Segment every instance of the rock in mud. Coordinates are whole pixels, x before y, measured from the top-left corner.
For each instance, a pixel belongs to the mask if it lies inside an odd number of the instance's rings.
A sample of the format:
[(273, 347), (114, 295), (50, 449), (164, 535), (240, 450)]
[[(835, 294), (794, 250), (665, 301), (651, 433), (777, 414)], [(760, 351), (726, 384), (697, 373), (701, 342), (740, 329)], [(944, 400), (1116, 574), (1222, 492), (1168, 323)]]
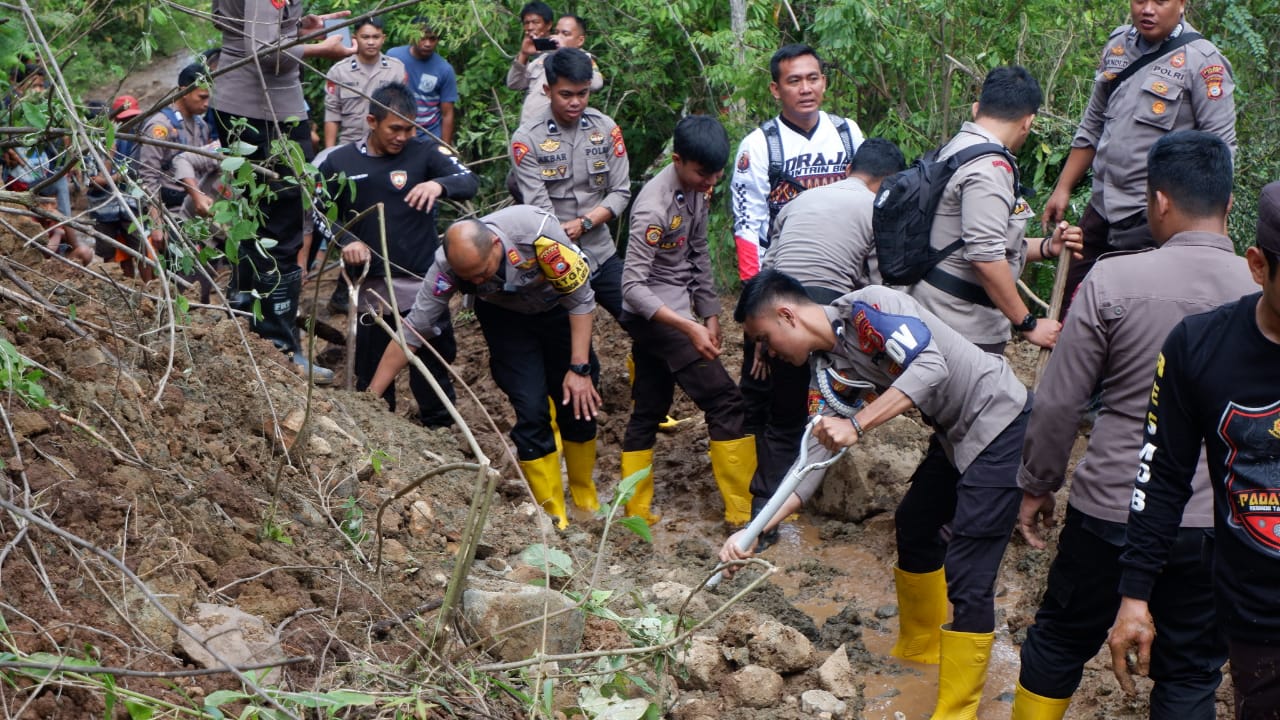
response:
[(703, 616), (709, 611), (705, 600), (698, 596), (693, 596), (685, 607), (685, 601), (693, 590), (688, 586), (677, 582), (663, 581), (654, 584), (649, 590), (647, 599), (671, 614), (676, 614), (684, 607), (686, 616), (691, 615), (699, 617)]
[[(285, 658), (274, 629), (264, 620), (233, 607), (204, 603), (193, 606), (192, 615), (184, 621), (198, 638), (194, 639), (179, 632), (179, 644), (185, 654), (198, 666), (207, 668), (222, 667), (222, 663), (208, 651), (213, 650), (223, 660), (236, 666), (255, 665), (277, 661)], [(261, 679), (262, 684), (273, 685), (280, 681), (280, 671), (274, 668)]]
[(31, 412), (16, 412), (11, 415), (11, 424), (16, 435), (25, 438), (34, 437), (49, 432), (51, 427), (48, 421), (39, 413)]
[(776, 706), (781, 698), (784, 686), (783, 678), (773, 670), (757, 665), (748, 665), (737, 672), (724, 678), (721, 684), (721, 695), (730, 702), (736, 705), (755, 708), (768, 708)]
[(847, 648), (850, 658), (855, 661), (871, 660), (871, 656), (862, 639), (863, 623), (854, 601), (844, 607), (841, 611), (824, 622), (817, 644), (819, 648), (828, 649), (843, 645)]
[(810, 690), (803, 693), (801, 697), (802, 711), (808, 713), (824, 715), (837, 719), (845, 717), (848, 710), (847, 704), (829, 692), (822, 690)]
[(819, 668), (818, 675), (822, 688), (838, 698), (845, 699), (858, 699), (861, 695), (861, 688), (848, 657), (846, 646), (840, 645)]
[(688, 648), (678, 654), (676, 660), (681, 672), (677, 674), (677, 681), (682, 689), (692, 689), (705, 690), (712, 689), (722, 676), (726, 675), (731, 670), (720, 650), (717, 638), (710, 636), (694, 636)]
[(906, 482), (922, 458), (927, 445), (929, 430), (911, 418), (899, 417), (877, 428), (875, 433), (869, 433), (866, 441), (860, 442), (827, 470), (825, 479), (812, 501), (811, 508), (818, 513), (856, 522), (894, 508), (906, 487)]
[(757, 664), (783, 674), (802, 671), (810, 667), (812, 660), (812, 644), (800, 631), (777, 622), (766, 622), (758, 627), (748, 642), (748, 648), (751, 660)]
[(463, 593), (463, 613), (472, 631), (478, 639), (493, 638), (484, 645), (487, 651), (504, 661), (514, 661), (530, 657), (542, 650), (543, 636), (543, 623), (534, 623), (506, 633), (501, 632), (524, 621), (551, 615), (547, 620), (545, 654), (560, 654), (577, 652), (580, 648), (585, 627), (585, 614), (567, 598), (559, 593), (540, 587), (512, 585), (509, 590), (498, 592), (470, 589)]

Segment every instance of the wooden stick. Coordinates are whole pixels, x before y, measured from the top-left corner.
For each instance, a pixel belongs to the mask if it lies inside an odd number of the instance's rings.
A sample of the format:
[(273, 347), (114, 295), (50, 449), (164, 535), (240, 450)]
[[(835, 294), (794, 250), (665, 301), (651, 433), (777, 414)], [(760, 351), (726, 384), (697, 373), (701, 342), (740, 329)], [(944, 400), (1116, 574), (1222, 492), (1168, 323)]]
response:
[[(1055, 279), (1051, 294), (1051, 301), (1048, 313), (1048, 319), (1057, 320), (1063, 304), (1067, 277), (1071, 261), (1071, 253), (1064, 249), (1058, 263)], [(1035, 374), (1034, 387), (1038, 387), (1052, 350), (1045, 348), (1040, 348)]]

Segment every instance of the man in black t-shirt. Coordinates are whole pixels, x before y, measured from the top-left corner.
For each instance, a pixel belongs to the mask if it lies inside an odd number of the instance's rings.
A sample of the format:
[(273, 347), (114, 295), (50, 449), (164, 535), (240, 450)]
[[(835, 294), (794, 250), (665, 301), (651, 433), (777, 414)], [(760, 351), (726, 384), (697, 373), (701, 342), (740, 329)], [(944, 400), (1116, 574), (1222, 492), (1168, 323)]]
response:
[(1245, 252), (1250, 272), (1263, 291), (1211, 312), (1186, 318), (1170, 334), (1158, 359), (1130, 513), (1119, 588), (1123, 599), (1109, 638), (1117, 680), (1131, 693), (1133, 687), (1126, 656), (1136, 650), (1138, 674), (1147, 674), (1154, 631), (1147, 600), (1167, 558), (1182, 511), (1192, 492), (1191, 481), (1203, 441), (1214, 495), (1215, 532), (1212, 558), (1219, 621), (1227, 633), (1238, 720), (1280, 719), (1280, 621), (1275, 599), (1280, 589), (1280, 375), (1280, 182), (1266, 185), (1260, 198), (1256, 245)]
[[(415, 95), (402, 82), (384, 85), (372, 94), (367, 122), (370, 131), (364, 140), (344, 145), (331, 152), (319, 166), (328, 204), (338, 207), (334, 221), (327, 220), (323, 203), (316, 212), (316, 229), (342, 248), (343, 262), (352, 267), (369, 263), (368, 277), (354, 312), (378, 313), (394, 325), (392, 309), (374, 295), (390, 300), (385, 280), (388, 264), (398, 310), (406, 315), (438, 246), (435, 205), (440, 198), (464, 199), (473, 197), (479, 185), (475, 176), (444, 146), (429, 138), (415, 139)], [(366, 389), (390, 338), (372, 320), (362, 320), (357, 331), (355, 371), (357, 389)], [(449, 426), (451, 418), (424, 377), (413, 373), (409, 384), (419, 407), (418, 418), (427, 427)], [(438, 325), (440, 333), (428, 341), (447, 362), (456, 358), (456, 344), (447, 314)], [(425, 346), (418, 354), (451, 400), (455, 397), (448, 371)], [(348, 229), (343, 229), (357, 214), (382, 202), (385, 209), (386, 256), (384, 260), (378, 215), (371, 212)], [(382, 395), (395, 410), (394, 384)]]

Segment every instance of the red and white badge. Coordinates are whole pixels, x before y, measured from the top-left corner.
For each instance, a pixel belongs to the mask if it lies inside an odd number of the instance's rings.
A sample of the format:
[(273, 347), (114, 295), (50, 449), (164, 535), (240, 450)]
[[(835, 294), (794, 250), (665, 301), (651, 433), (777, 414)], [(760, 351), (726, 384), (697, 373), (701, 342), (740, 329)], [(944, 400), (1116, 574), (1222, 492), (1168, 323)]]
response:
[(393, 186), (398, 190), (403, 189), (407, 182), (407, 171), (397, 170), (390, 173), (390, 179)]

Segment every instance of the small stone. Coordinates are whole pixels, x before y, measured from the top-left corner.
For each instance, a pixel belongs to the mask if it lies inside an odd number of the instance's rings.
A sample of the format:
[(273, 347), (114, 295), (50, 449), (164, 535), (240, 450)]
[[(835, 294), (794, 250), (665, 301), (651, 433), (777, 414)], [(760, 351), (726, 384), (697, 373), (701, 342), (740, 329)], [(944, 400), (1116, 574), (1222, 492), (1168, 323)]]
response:
[(821, 714), (836, 718), (843, 717), (847, 711), (847, 704), (829, 692), (822, 690), (810, 690), (801, 694), (802, 712)]
[[(222, 660), (234, 666), (267, 663), (286, 658), (274, 629), (262, 619), (232, 607), (203, 603), (193, 607), (193, 615), (184, 621), (197, 637), (193, 638), (184, 633), (178, 633), (178, 640), (184, 652), (200, 667), (222, 667), (222, 662), (214, 657), (214, 652)], [(266, 684), (278, 683), (281, 673), (279, 669), (272, 669), (259, 680)]]
[(408, 530), (411, 536), (422, 538), (431, 533), (434, 527), (435, 519), (434, 511), (430, 503), (421, 499), (413, 502), (409, 510), (409, 517)]
[(729, 671), (728, 663), (720, 651), (717, 639), (712, 636), (694, 636), (688, 647), (677, 655), (676, 662), (684, 671), (685, 678), (677, 677), (677, 681), (683, 689), (707, 690), (713, 689), (715, 682)]
[[(650, 600), (663, 609), (672, 614), (678, 613), (683, 605), (686, 615), (704, 616), (708, 611), (706, 601), (701, 597), (696, 595), (691, 598), (692, 588), (677, 582), (663, 581), (652, 585), (649, 591)], [(688, 606), (684, 605), (687, 598), (689, 598)]]
[(16, 412), (11, 415), (11, 424), (16, 435), (27, 438), (36, 436), (51, 431), (51, 426), (41, 414), (33, 412)]
[(406, 564), (409, 560), (409, 554), (407, 548), (395, 539), (384, 539), (383, 543), (382, 556), (383, 560), (390, 563), (398, 565)]
[(807, 669), (811, 665), (812, 651), (812, 643), (799, 630), (773, 621), (767, 621), (758, 628), (747, 644), (752, 661), (781, 673), (792, 673)]
[(721, 684), (721, 693), (742, 706), (756, 708), (769, 708), (777, 705), (781, 697), (784, 685), (783, 678), (773, 670), (757, 665), (748, 665), (737, 672), (724, 678)]
[(311, 455), (317, 457), (325, 457), (330, 456), (334, 453), (331, 444), (322, 437), (313, 434), (310, 438), (308, 450)]
[(887, 619), (897, 616), (899, 610), (897, 605), (890, 604), (878, 607), (874, 613), (877, 618), (882, 619)]
[(506, 572), (509, 568), (508, 564), (501, 557), (493, 556), (485, 560), (486, 566), (495, 571), (500, 572)]
[(853, 699), (860, 696), (860, 690), (856, 676), (849, 661), (845, 645), (840, 645), (819, 668), (818, 675), (822, 688), (828, 691), (837, 698), (848, 699)]

